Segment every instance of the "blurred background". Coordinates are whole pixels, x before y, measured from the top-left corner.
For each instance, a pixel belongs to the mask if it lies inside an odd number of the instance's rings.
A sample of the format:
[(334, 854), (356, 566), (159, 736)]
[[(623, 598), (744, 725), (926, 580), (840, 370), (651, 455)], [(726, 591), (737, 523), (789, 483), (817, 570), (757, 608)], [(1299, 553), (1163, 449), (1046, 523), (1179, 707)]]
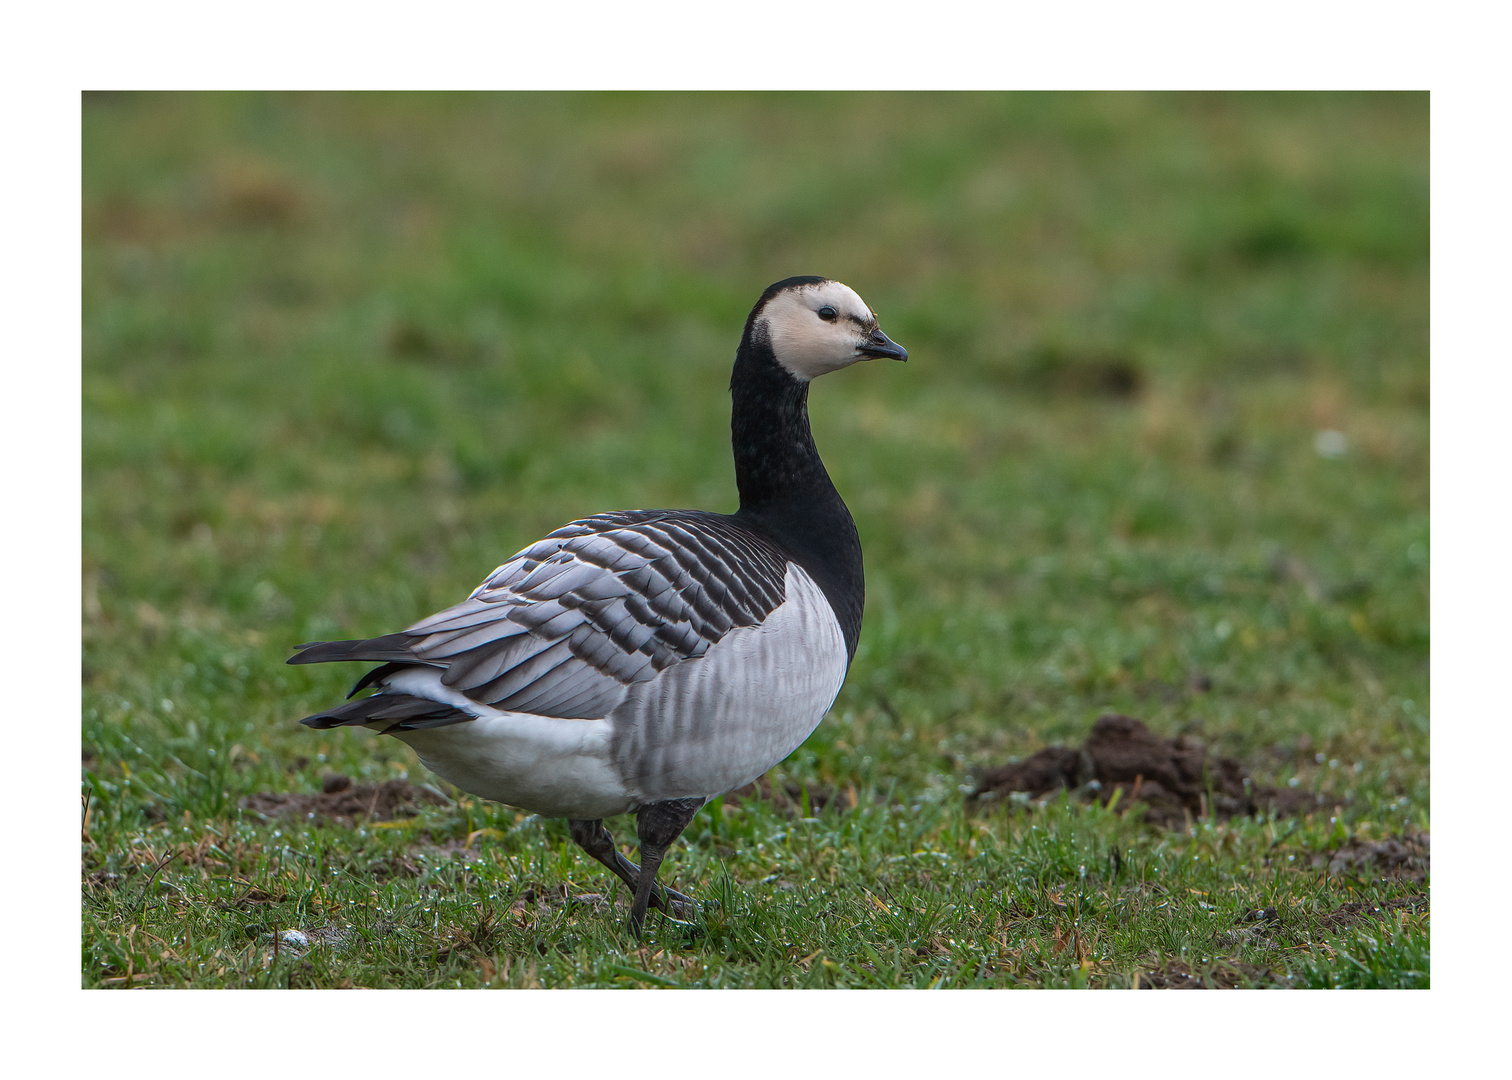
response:
[(830, 721), (782, 768), (799, 778), (950, 801), (983, 767), (1081, 736), (1102, 711), (1128, 712), (1163, 734), (1196, 729), (1274, 780), (1326, 786), (1389, 820), (1427, 803), (1428, 507), (1428, 95), (783, 94), (221, 95), (101, 94), (84, 98), (84, 764), (102, 806), (119, 824), (228, 811), (250, 790), (317, 789), (324, 771), (376, 778), (420, 769), (399, 743), (299, 728), (293, 720), (344, 695), (354, 672), (283, 666), (295, 642), (386, 633), (459, 599), (513, 551), (568, 520), (606, 509), (671, 506), (734, 510), (726, 382), (744, 316), (767, 283), (794, 274), (826, 274), (856, 287), (911, 355), (908, 365), (866, 365), (815, 385), (811, 405), (816, 439), (866, 545), (868, 602), (860, 652)]

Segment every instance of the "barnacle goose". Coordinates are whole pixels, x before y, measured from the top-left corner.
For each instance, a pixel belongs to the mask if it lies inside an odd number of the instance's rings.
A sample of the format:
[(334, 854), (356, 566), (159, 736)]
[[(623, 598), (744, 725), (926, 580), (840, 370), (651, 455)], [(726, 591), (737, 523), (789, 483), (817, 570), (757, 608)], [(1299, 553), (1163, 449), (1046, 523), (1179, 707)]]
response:
[[(300, 721), (316, 729), (358, 724), (408, 742), (427, 768), (467, 792), (545, 816), (567, 817), (573, 841), (620, 878), (634, 895), (628, 925), (638, 937), (649, 905), (676, 916), (691, 911), (691, 899), (655, 883), (666, 850), (708, 800), (757, 779), (807, 739), (837, 696), (857, 646), (864, 599), (862, 552), (854, 522), (819, 458), (810, 430), (806, 400), (811, 379), (865, 359), (907, 357), (852, 288), (820, 276), (780, 280), (764, 291), (746, 321), (731, 377), (733, 451), (740, 505), (733, 515), (677, 509), (603, 513), (565, 525), (500, 565), (466, 600), (398, 632), (370, 639), (303, 644), (289, 664), (360, 660), (375, 663), (348, 697), (370, 687), (376, 692)], [(641, 865), (622, 856), (602, 819), (625, 811), (636, 813)]]

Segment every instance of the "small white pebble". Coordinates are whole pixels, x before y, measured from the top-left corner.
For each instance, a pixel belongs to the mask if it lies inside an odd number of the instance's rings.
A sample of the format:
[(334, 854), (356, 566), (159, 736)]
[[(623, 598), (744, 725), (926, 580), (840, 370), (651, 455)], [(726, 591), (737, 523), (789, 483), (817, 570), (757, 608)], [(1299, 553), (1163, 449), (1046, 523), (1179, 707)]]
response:
[(295, 929), (280, 932), (279, 939), (282, 944), (302, 949), (308, 948), (310, 944), (308, 937), (302, 931)]
[(1349, 445), (1347, 437), (1339, 431), (1329, 429), (1318, 431), (1315, 436), (1314, 446), (1317, 453), (1324, 458), (1335, 459), (1343, 456), (1348, 450)]

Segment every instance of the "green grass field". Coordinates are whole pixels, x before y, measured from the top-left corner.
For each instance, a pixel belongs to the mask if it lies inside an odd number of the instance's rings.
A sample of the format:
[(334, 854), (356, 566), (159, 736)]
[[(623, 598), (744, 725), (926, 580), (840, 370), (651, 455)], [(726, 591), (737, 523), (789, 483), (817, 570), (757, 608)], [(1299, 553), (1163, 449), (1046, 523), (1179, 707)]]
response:
[[(1428, 832), (1428, 100), (1426, 95), (730, 95), (276, 96), (124, 94), (84, 99), (82, 982), (83, 986), (1428, 986), (1427, 874), (1336, 856)], [(427, 774), (400, 742), (294, 723), (342, 697), (360, 670), (285, 667), (295, 642), (390, 632), (457, 600), (516, 549), (570, 519), (606, 509), (669, 506), (734, 509), (726, 384), (741, 321), (764, 285), (808, 272), (854, 285), (911, 355), (908, 365), (864, 365), (815, 384), (812, 426), (867, 550), (868, 604), (859, 653), (832, 715), (772, 777), (810, 798), (726, 801), (699, 813), (661, 878), (712, 903), (692, 929), (652, 920), (639, 946), (622, 931), (628, 899), (555, 823), (464, 796)], [(1327, 809), (1300, 816), (1154, 827), (1128, 803), (965, 806), (983, 770), (1082, 737), (1105, 711), (1138, 716), (1159, 734), (1195, 733), (1264, 783), (1323, 792)], [(243, 805), (251, 795), (316, 793), (333, 772), (362, 785), (405, 778), (441, 792), (409, 818), (268, 819)]]

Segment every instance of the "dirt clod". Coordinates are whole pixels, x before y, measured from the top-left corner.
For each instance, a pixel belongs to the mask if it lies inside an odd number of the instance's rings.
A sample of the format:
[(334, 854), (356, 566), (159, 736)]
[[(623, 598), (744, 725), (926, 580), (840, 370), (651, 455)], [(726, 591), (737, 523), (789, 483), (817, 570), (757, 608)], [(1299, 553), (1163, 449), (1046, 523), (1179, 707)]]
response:
[(421, 805), (448, 805), (448, 800), (433, 790), (396, 779), (377, 784), (355, 784), (347, 777), (331, 776), (324, 779), (322, 792), (314, 794), (277, 792), (261, 792), (246, 797), (240, 802), (244, 808), (268, 818), (296, 818), (310, 820), (333, 820), (351, 824), (369, 820), (391, 820), (416, 816)]
[(1080, 776), (1093, 772), (1090, 759), (1084, 762), (1080, 751), (1058, 746), (1041, 750), (1020, 762), (994, 768), (983, 775), (972, 799), (982, 798), (991, 793), (1023, 792), (1038, 797), (1066, 788), (1080, 786)]
[(1281, 816), (1302, 813), (1326, 805), (1316, 793), (1255, 785), (1240, 761), (1210, 753), (1203, 741), (1192, 734), (1160, 739), (1139, 719), (1110, 713), (1098, 719), (1081, 748), (1048, 747), (1023, 761), (986, 770), (968, 801), (980, 804), (1018, 792), (1038, 801), (1069, 789), (1105, 805), (1117, 796), (1121, 803), (1144, 803), (1144, 820), (1167, 827), (1182, 827), (1189, 819), (1210, 816), (1220, 820), (1264, 812)]

